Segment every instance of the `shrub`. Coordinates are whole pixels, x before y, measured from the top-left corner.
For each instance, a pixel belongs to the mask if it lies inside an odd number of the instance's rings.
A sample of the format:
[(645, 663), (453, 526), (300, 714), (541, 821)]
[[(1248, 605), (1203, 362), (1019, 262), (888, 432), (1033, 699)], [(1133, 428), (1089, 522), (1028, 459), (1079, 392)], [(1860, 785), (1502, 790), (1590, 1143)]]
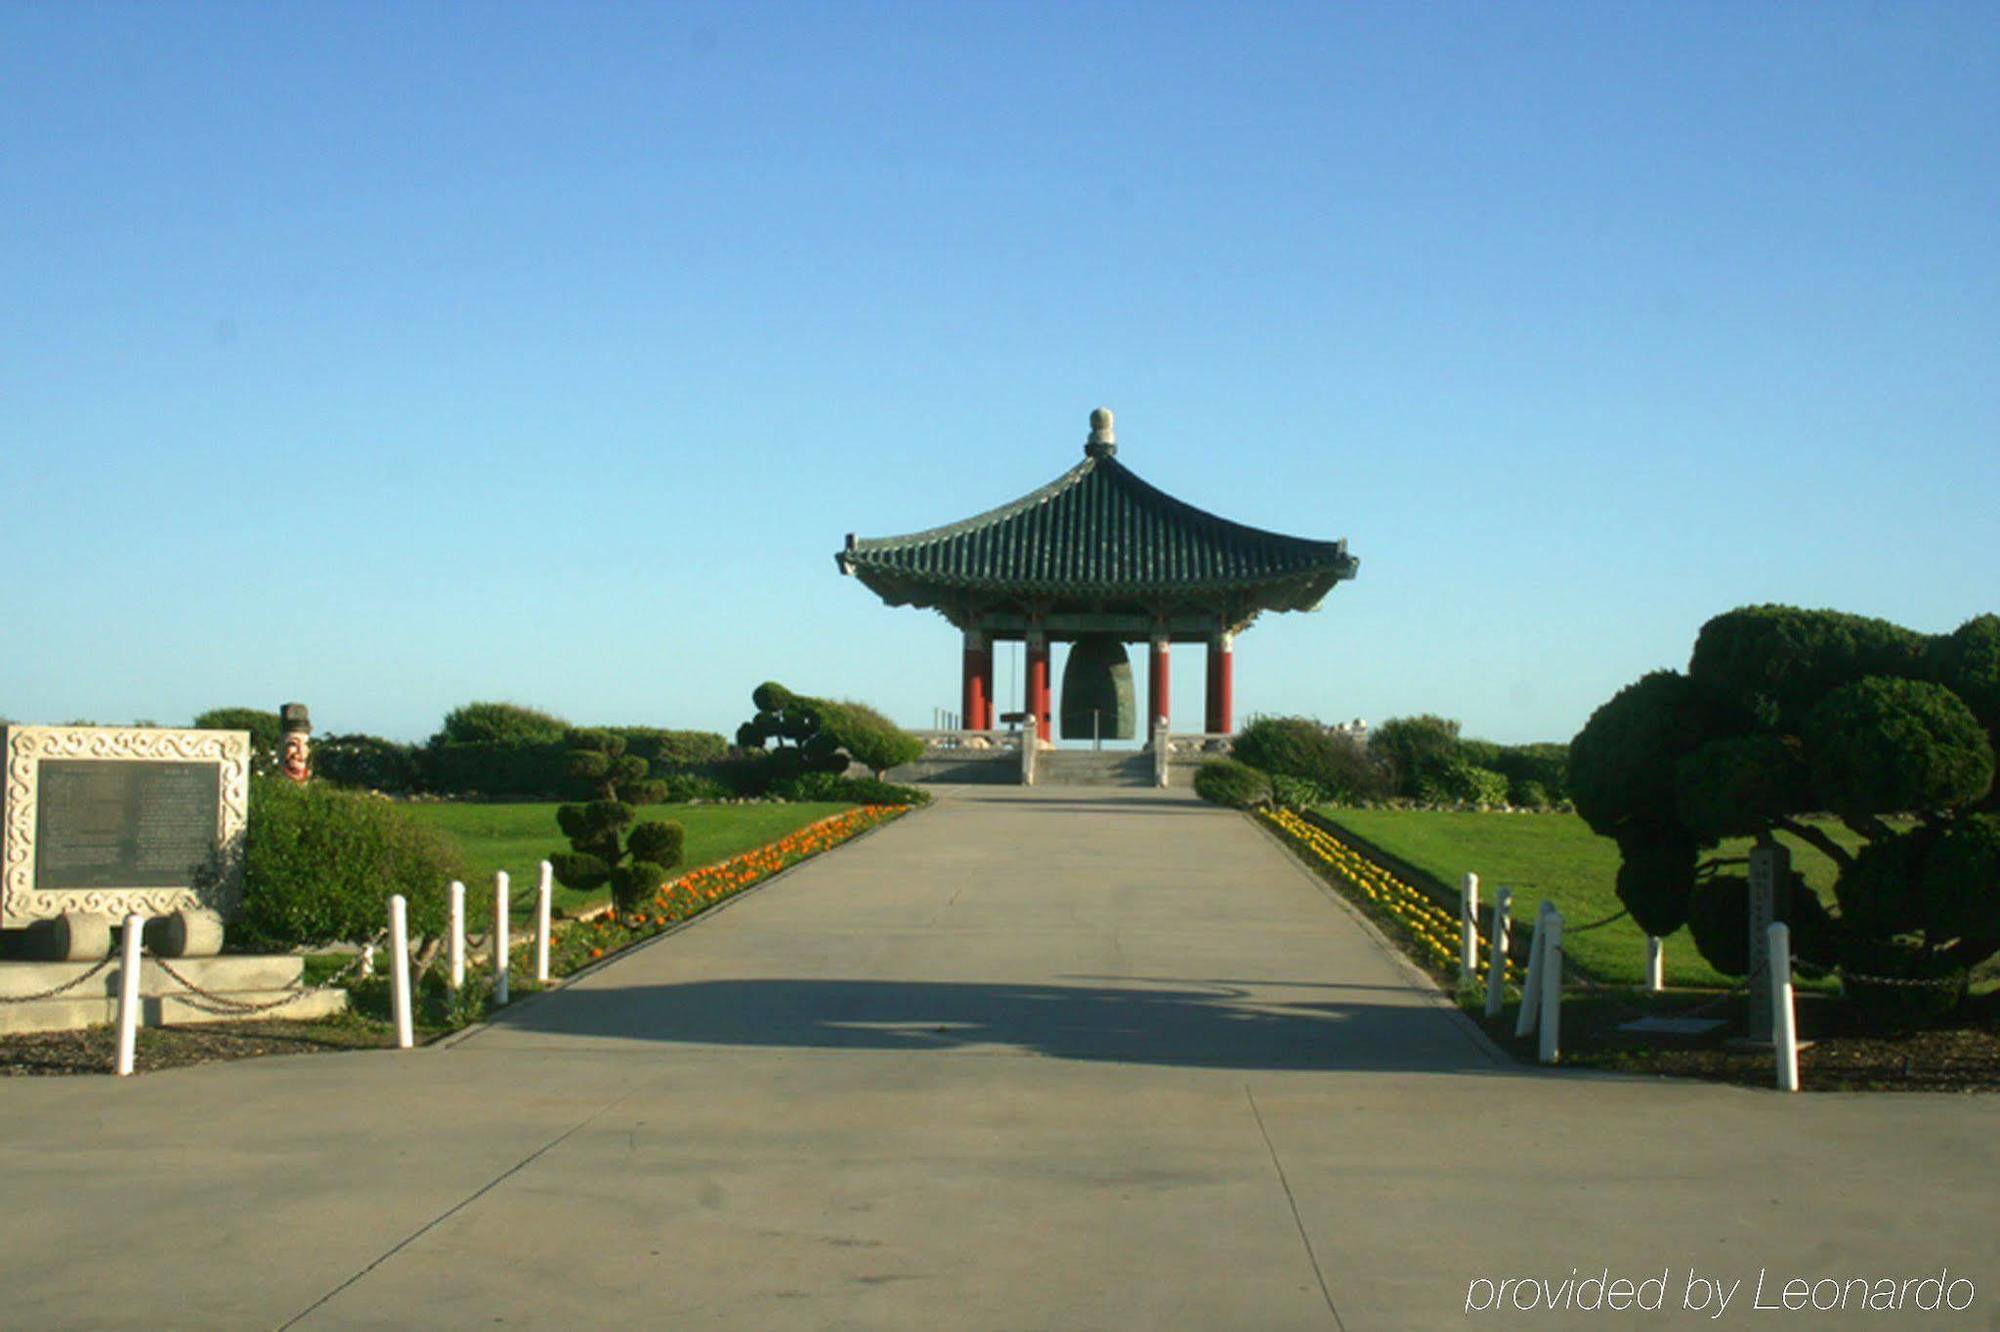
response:
[(627, 754), (646, 760), (654, 773), (663, 775), (672, 770), (689, 769), (719, 761), (727, 755), (728, 743), (718, 733), (639, 727), (611, 727), (606, 729), (625, 740)]
[(454, 709), (444, 717), (441, 729), (432, 739), (431, 744), (554, 745), (564, 740), (569, 725), (560, 718), (536, 709), (505, 702), (473, 702)]
[[(1557, 804), (1568, 798), (1569, 746), (1563, 743), (1538, 742), (1529, 744), (1501, 747), (1494, 759), (1479, 764), (1500, 772), (1509, 779), (1510, 802), (1518, 805)], [(1545, 795), (1540, 803), (1523, 795), (1529, 786), (1538, 786)]]
[(1475, 765), (1459, 756), (1428, 760), (1416, 778), (1414, 797), (1427, 803), (1496, 806), (1506, 802), (1509, 783), (1503, 774)]
[(446, 884), (465, 875), (458, 849), (443, 833), (410, 818), (386, 801), (319, 783), (301, 786), (276, 777), (253, 780), (245, 845), (242, 910), (233, 928), (237, 941), (254, 948), (285, 948), (370, 938), (387, 924), (387, 899), (398, 892), (406, 898), (410, 929), (419, 935), (435, 935), (444, 928)]
[(1272, 794), (1270, 780), (1262, 771), (1232, 759), (1214, 759), (1203, 762), (1196, 772), (1193, 785), (1198, 796), (1210, 802), (1237, 808), (1246, 808), (1270, 802)]
[(1253, 717), (1235, 738), (1231, 756), (1273, 776), (1297, 779), (1315, 784), (1326, 793), (1324, 800), (1361, 800), (1387, 795), (1390, 786), (1382, 767), (1352, 737), (1333, 731), (1311, 717)]
[(278, 754), (282, 739), (281, 720), (277, 712), (243, 707), (229, 707), (208, 710), (193, 718), (192, 728), (206, 730), (242, 730), (249, 731), (252, 775), (272, 775), (278, 770)]
[(912, 762), (923, 756), (924, 742), (896, 726), (878, 711), (862, 703), (845, 701), (822, 705), (822, 727), (852, 759), (867, 767), (878, 780), (891, 768)]
[(724, 800), (736, 794), (732, 788), (716, 778), (702, 773), (672, 773), (661, 779), (665, 789), (664, 803), (684, 803), (700, 800)]
[(366, 734), (337, 734), (314, 738), (311, 751), (311, 766), (316, 777), (337, 785), (400, 795), (419, 790), (422, 784), (422, 768), (418, 750), (413, 746)]
[(1308, 810), (1332, 801), (1333, 795), (1317, 783), (1308, 779), (1280, 774), (1269, 774), (1269, 780), (1274, 802), (1283, 807), (1296, 810)]
[(875, 778), (854, 778), (824, 772), (810, 773), (772, 785), (770, 794), (786, 800), (817, 802), (849, 802), (857, 804), (912, 806), (928, 804), (932, 798), (928, 792), (916, 787), (886, 782)]
[(1374, 729), (1369, 740), (1370, 752), (1391, 768), (1397, 794), (1419, 798), (1417, 786), (1420, 775), (1428, 768), (1459, 756), (1461, 728), (1459, 722), (1431, 714), (1389, 719)]
[(434, 737), (432, 743), (418, 753), (425, 787), (437, 793), (532, 799), (561, 798), (575, 794), (576, 781), (570, 774), (567, 747), (559, 740), (552, 743), (440, 742)]

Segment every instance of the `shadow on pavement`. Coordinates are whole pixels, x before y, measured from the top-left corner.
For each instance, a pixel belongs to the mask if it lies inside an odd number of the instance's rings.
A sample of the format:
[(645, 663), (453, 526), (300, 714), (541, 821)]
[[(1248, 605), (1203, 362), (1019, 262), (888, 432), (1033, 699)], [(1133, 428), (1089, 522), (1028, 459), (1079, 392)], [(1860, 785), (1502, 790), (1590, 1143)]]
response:
[(1240, 991), (821, 979), (751, 979), (619, 988), (574, 988), (499, 1018), (497, 1028), (672, 1044), (948, 1052), (974, 1046), (1001, 1046), (1058, 1059), (1237, 1069), (1331, 1069), (1412, 1072), (1521, 1072), (1518, 1064), (1496, 1062), (1453, 1017), (1427, 1005), (1329, 1001), (1302, 1003), (1259, 1002)]

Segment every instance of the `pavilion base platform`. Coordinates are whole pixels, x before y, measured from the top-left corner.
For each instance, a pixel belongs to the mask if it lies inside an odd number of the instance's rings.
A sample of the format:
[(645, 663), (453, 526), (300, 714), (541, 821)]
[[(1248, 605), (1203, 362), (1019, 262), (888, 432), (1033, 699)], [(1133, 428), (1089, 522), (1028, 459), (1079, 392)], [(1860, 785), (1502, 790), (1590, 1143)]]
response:
[[(299, 990), (304, 959), (294, 955), (229, 955), (171, 960), (174, 970), (207, 992), (238, 1004), (262, 1005), (279, 1000), (289, 991), (300, 990), (294, 1000), (266, 1010), (246, 1013), (191, 993), (151, 958), (142, 960), (140, 978), (143, 1025), (153, 1027), (254, 1020), (319, 1018), (346, 1011), (348, 997), (345, 989)], [(89, 973), (94, 962), (0, 962), (0, 1035), (72, 1030), (117, 1022), (119, 965), (116, 960), (81, 985), (57, 996), (14, 1002), (21, 996), (41, 994)]]

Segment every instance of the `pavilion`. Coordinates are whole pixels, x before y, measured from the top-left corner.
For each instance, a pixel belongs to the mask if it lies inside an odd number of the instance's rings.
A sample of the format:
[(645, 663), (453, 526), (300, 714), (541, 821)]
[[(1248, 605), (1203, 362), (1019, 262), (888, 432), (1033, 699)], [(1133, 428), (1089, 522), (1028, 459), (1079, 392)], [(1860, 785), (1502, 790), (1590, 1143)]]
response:
[(1338, 582), (1353, 578), (1359, 566), (1342, 541), (1315, 541), (1263, 531), (1204, 512), (1153, 487), (1118, 460), (1111, 411), (1094, 410), (1082, 461), (1047, 485), (1011, 502), (953, 524), (901, 536), (857, 540), (851, 533), (836, 558), (841, 573), (854, 576), (889, 605), (935, 609), (963, 632), (962, 728), (971, 732), (995, 729), (994, 643), (1025, 641), (1025, 706), (1042, 742), (1051, 740), (1050, 644), (1072, 643), (1063, 683), (1063, 737), (1129, 739), (1134, 731), (1126, 643), (1150, 644), (1147, 735), (1165, 727), (1169, 714), (1169, 649), (1172, 642), (1207, 645), (1205, 733), (1224, 736), (1232, 731), (1234, 638), (1266, 611), (1313, 611)]

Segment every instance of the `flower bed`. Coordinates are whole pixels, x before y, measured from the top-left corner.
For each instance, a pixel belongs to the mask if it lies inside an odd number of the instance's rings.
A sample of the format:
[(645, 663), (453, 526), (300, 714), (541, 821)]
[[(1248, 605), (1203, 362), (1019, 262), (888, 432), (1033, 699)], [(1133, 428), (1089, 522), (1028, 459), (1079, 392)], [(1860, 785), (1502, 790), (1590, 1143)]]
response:
[[(589, 919), (556, 921), (551, 930), (550, 968), (552, 977), (564, 976), (631, 945), (642, 942), (789, 867), (906, 813), (907, 806), (861, 806), (809, 825), (761, 847), (697, 869), (667, 883), (637, 912), (608, 912)], [(524, 968), (531, 977), (533, 938), (530, 932), (515, 949), (510, 960), (510, 979), (519, 979)]]
[[(1411, 953), (1428, 971), (1456, 983), (1460, 959), (1460, 923), (1456, 914), (1440, 907), (1424, 893), (1288, 809), (1260, 809), (1257, 816)], [(1490, 965), (1490, 939), (1480, 930), (1475, 973), (1483, 981)], [(1519, 972), (1510, 958), (1502, 975), (1507, 983), (1518, 984)]]

